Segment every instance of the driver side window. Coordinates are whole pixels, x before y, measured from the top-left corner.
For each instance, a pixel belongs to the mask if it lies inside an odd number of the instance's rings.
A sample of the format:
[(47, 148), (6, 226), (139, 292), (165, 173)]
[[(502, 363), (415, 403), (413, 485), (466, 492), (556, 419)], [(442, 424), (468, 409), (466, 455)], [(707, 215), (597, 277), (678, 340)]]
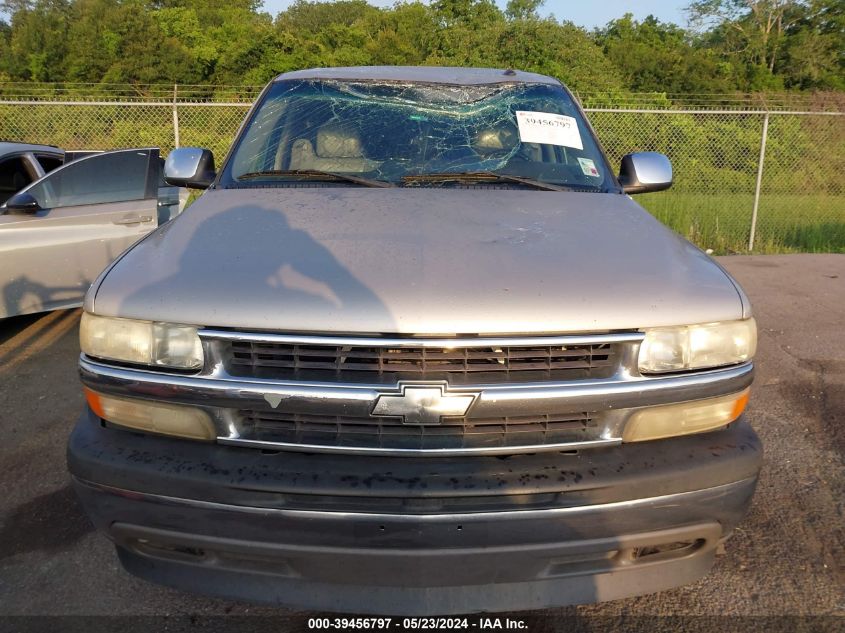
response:
[(129, 150), (127, 151), (95, 155), (72, 163), (48, 175), (27, 191), (45, 209), (61, 207), (139, 200), (146, 198), (149, 157), (149, 151)]

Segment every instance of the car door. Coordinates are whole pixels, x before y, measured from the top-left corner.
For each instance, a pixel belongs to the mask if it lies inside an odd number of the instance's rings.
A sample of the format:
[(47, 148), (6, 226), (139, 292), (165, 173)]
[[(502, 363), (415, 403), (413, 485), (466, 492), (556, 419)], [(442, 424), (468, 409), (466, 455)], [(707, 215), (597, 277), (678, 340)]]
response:
[(164, 179), (164, 159), (159, 158), (158, 185), (158, 224), (161, 225), (172, 219), (182, 211), (186, 197), (187, 190), (177, 187), (169, 185)]
[(104, 268), (141, 237), (157, 227), (158, 165), (158, 149), (133, 149), (91, 155), (67, 164), (53, 171), (20, 192), (30, 194), (42, 208), (31, 213), (5, 211), (0, 217), (0, 281), (3, 297), (0, 306), (0, 318), (79, 305), (90, 285)]

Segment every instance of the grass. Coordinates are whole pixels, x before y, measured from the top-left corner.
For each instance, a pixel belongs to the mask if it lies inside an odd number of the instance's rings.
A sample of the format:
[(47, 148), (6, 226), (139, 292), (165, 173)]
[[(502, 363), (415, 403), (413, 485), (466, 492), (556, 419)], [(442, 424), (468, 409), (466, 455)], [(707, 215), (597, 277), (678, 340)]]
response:
[[(845, 254), (845, 199), (841, 196), (819, 194), (797, 195), (763, 194), (760, 201), (753, 253), (832, 252)], [(712, 249), (715, 254), (747, 253), (753, 205), (753, 194), (732, 194), (712, 195), (700, 193), (678, 193), (671, 191), (637, 196), (636, 200), (662, 222), (703, 249)]]

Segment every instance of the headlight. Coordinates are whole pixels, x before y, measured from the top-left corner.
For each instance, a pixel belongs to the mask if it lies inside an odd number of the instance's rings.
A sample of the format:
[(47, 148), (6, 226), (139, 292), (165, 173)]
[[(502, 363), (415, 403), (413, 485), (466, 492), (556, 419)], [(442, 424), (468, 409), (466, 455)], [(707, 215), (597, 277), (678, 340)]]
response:
[(648, 329), (640, 349), (638, 365), (641, 374), (674, 372), (736, 364), (750, 360), (754, 355), (756, 348), (757, 331), (754, 319), (750, 318), (746, 320), (674, 327)]
[(99, 316), (87, 313), (83, 313), (80, 326), (80, 344), (82, 352), (92, 357), (123, 362), (179, 369), (197, 369), (203, 366), (203, 355), (202, 346), (195, 327), (173, 324)]

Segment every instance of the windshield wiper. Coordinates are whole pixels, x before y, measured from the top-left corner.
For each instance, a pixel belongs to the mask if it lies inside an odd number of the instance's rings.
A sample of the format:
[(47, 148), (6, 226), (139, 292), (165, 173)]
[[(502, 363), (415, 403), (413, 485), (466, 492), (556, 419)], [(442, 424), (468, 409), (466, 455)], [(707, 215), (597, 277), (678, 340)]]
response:
[(576, 191), (591, 188), (590, 186), (574, 187), (554, 184), (521, 176), (485, 171), (477, 172), (454, 172), (419, 174), (406, 176), (402, 178), (403, 183), (444, 182), (454, 181), (459, 182), (510, 182), (527, 185), (537, 189), (555, 191)]
[(395, 186), (393, 183), (349, 174), (309, 169), (298, 169), (294, 170), (273, 170), (250, 172), (237, 176), (237, 180), (246, 179), (252, 179), (270, 176), (290, 177), (315, 180), (320, 180), (345, 181), (372, 187), (386, 188)]

